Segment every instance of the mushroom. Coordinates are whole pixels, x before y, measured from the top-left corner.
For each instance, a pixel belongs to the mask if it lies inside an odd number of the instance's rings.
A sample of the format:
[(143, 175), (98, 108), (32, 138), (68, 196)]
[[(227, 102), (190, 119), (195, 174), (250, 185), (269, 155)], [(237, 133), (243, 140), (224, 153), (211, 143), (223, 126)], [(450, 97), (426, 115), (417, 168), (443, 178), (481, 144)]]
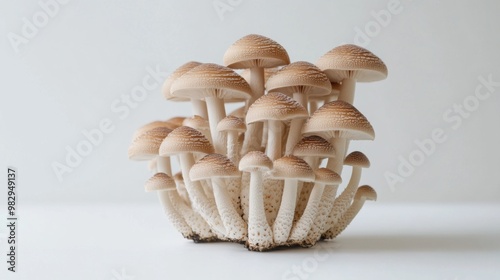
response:
[(293, 155), (288, 155), (274, 161), (273, 163), (272, 178), (284, 180), (284, 189), (280, 207), (275, 221), (273, 225), (273, 236), (274, 242), (278, 245), (284, 245), (288, 238), (291, 230), (294, 216), (297, 194), (297, 187), (298, 181), (302, 181), (309, 182), (314, 180), (314, 173), (310, 166), (303, 160)]
[(162, 92), (165, 98), (170, 101), (183, 102), (189, 101), (192, 105), (193, 115), (197, 115), (203, 117), (201, 118), (207, 119), (208, 117), (207, 109), (205, 101), (201, 99), (187, 97), (181, 96), (175, 96), (171, 94), (171, 88), (176, 79), (180, 77), (187, 72), (196, 67), (202, 64), (201, 62), (191, 61), (184, 64), (179, 67), (167, 78), (163, 84), (162, 88)]
[(270, 227), (267, 221), (265, 213), (263, 193), (263, 173), (273, 169), (273, 162), (263, 153), (259, 151), (251, 151), (241, 158), (239, 165), (239, 171), (250, 172), (250, 180), (249, 197), (250, 201), (249, 205), (248, 224), (248, 235), (247, 246), (249, 250), (262, 251), (270, 249), (273, 245), (273, 235)]
[(184, 119), (182, 125), (185, 126), (191, 127), (199, 131), (212, 143), (213, 143), (211, 136), (210, 130), (210, 126), (208, 120), (200, 116), (196, 115), (192, 116), (194, 117)]
[(204, 157), (195, 164), (194, 164), (189, 173), (190, 177), (192, 181), (206, 180), (210, 180), (212, 184), (215, 197), (216, 204), (223, 223), (226, 230), (226, 237), (231, 240), (240, 241), (246, 240), (247, 231), (245, 223), (239, 214), (236, 210), (226, 189), (226, 179), (238, 178), (242, 177), (238, 169), (226, 156), (218, 154), (209, 154)]
[(189, 172), (194, 163), (193, 153), (209, 154), (214, 152), (214, 148), (202, 133), (190, 127), (181, 126), (170, 133), (162, 142), (159, 150), (160, 156), (166, 156), (177, 155), (179, 159), (186, 189), (192, 202), (193, 208), (204, 218), (218, 236), (222, 236), (226, 233), (215, 204), (204, 195), (200, 181), (193, 182), (189, 176)]
[(154, 121), (144, 125), (137, 129), (136, 130), (133, 135), (132, 140), (133, 140), (145, 132), (154, 128), (160, 127), (164, 127), (169, 129), (172, 130), (178, 127), (170, 122), (164, 121)]
[(353, 202), (345, 213), (341, 217), (339, 221), (327, 232), (331, 233), (327, 236), (327, 239), (332, 239), (339, 235), (351, 222), (359, 212), (363, 205), (366, 200), (377, 200), (377, 195), (374, 189), (367, 185), (363, 185), (357, 189)]
[(157, 127), (144, 131), (135, 138), (132, 143), (129, 147), (128, 152), (129, 159), (134, 160), (142, 161), (149, 160), (156, 160), (156, 171), (171, 175), (171, 165), (169, 157), (159, 156), (159, 150), (161, 143), (166, 136), (173, 131), (168, 128), (164, 127)]
[(189, 239), (193, 239), (194, 234), (191, 228), (186, 222), (182, 216), (173, 206), (168, 193), (176, 190), (175, 183), (171, 177), (164, 173), (158, 173), (151, 177), (145, 184), (145, 192), (151, 192), (156, 191), (165, 213), (170, 221), (174, 226), (185, 238)]
[(338, 99), (352, 104), (354, 99), (355, 85), (356, 82), (372, 82), (382, 80), (386, 78), (388, 73), (387, 67), (382, 60), (371, 52), (361, 47), (351, 44), (347, 44), (336, 47), (325, 54), (318, 60), (317, 65), (328, 77), (333, 82), (341, 82), (341, 87)]
[(325, 96), (310, 96), (309, 99), (309, 110), (310, 114), (312, 114), (321, 106), (317, 106), (320, 104), (323, 105), (326, 103), (337, 100), (338, 96), (340, 92), (340, 84), (335, 82), (331, 82), (331, 87), (332, 89), (330, 94)]
[[(273, 68), (291, 63), (289, 57), (285, 49), (275, 41), (263, 36), (254, 34), (250, 34), (239, 39), (228, 48), (223, 57), (223, 63), (228, 67), (235, 69), (250, 69), (250, 74), (249, 83), (252, 89), (253, 94), (247, 103), (247, 108), (264, 94), (264, 85), (265, 83), (264, 68)], [(262, 133), (262, 124), (259, 123), (248, 126), (248, 131), (245, 135), (242, 151), (243, 155), (252, 150), (257, 150), (260, 148)]]
[(282, 150), (281, 146), (283, 131), (283, 122), (290, 119), (307, 118), (308, 116), (307, 110), (297, 102), (289, 97), (281, 93), (273, 92), (261, 97), (250, 106), (246, 118), (247, 125), (256, 122), (268, 122), (268, 137), (266, 153), (270, 159), (275, 160), (281, 157)]
[(174, 125), (175, 128), (177, 128), (181, 126), (183, 126), (183, 122), (185, 119), (185, 117), (181, 117), (179, 116), (177, 117), (173, 117), (167, 120), (166, 121), (166, 122), (171, 124)]
[(370, 161), (362, 152), (356, 151), (351, 153), (346, 157), (344, 161), (344, 165), (352, 166), (352, 172), (351, 177), (347, 186), (338, 198), (335, 199), (330, 215), (325, 225), (324, 229), (329, 231), (323, 234), (326, 237), (330, 238), (333, 233), (329, 230), (334, 226), (350, 205), (353, 198), (359, 185), (360, 180), (363, 167), (364, 168), (370, 168)]
[(230, 160), (235, 164), (239, 164), (240, 150), (238, 139), (240, 133), (244, 133), (246, 130), (246, 126), (242, 119), (231, 115), (230, 115), (218, 122), (217, 128), (218, 132), (227, 133), (226, 141), (227, 139), (227, 153)]
[(338, 186), (342, 181), (339, 175), (333, 171), (326, 168), (320, 168), (315, 171), (315, 178), (314, 180), (315, 184), (309, 197), (307, 205), (301, 217), (298, 221), (294, 226), (291, 232), (290, 237), (290, 241), (293, 243), (299, 243), (303, 241), (306, 237), (309, 232), (314, 221), (318, 213), (318, 206), (320, 202), (325, 186), (326, 185), (334, 186), (336, 185)]
[[(298, 61), (285, 66), (282, 68), (275, 74), (269, 78), (266, 84), (266, 88), (268, 92), (278, 92), (286, 94), (290, 96), (305, 108), (308, 109), (308, 96), (325, 96), (331, 94), (331, 84), (328, 78), (321, 70), (311, 63), (302, 61)], [(295, 145), (301, 138), (301, 130), (304, 123), (305, 119), (299, 118), (291, 120), (290, 131), (287, 139), (285, 153), (286, 155), (291, 154)]]
[(218, 133), (216, 128), (218, 123), (226, 116), (224, 104), (224, 99), (238, 99), (245, 100), (251, 97), (252, 92), (250, 87), (244, 79), (231, 69), (220, 65), (210, 63), (206, 63), (198, 66), (192, 69), (176, 80), (171, 87), (171, 93), (175, 96), (184, 96), (196, 99), (205, 99), (207, 104), (209, 125), (216, 153), (226, 154), (225, 142), (222, 133)]

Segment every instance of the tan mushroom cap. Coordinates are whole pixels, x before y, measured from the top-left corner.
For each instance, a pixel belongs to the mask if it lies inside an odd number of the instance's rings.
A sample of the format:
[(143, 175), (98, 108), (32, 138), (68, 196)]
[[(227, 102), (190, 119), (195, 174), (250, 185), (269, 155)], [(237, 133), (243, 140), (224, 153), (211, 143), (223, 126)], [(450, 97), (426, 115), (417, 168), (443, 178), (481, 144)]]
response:
[(239, 118), (243, 119), (245, 118), (246, 110), (246, 106), (241, 106), (243, 107), (240, 107), (231, 112), (229, 115), (232, 115)]
[(328, 141), (321, 137), (316, 135), (308, 136), (301, 139), (295, 146), (292, 154), (296, 156), (303, 156), (324, 157), (328, 157), (330, 158), (335, 156), (335, 151), (332, 145)]
[(276, 179), (295, 179), (303, 181), (310, 182), (314, 180), (314, 172), (312, 168), (303, 160), (295, 156), (291, 155), (287, 155), (274, 161), (273, 164), (272, 176)]
[(342, 183), (342, 181), (341, 176), (332, 170), (327, 168), (320, 168), (316, 170), (315, 171), (315, 177), (314, 181), (316, 182), (325, 184), (330, 185), (338, 185)]
[(193, 68), (177, 79), (173, 84), (171, 88), (171, 94), (175, 96), (189, 97), (191, 98), (200, 99), (211, 96), (223, 99), (239, 99), (244, 100), (251, 97), (252, 91), (248, 83), (232, 69), (219, 65), (211, 63), (205, 63)]
[(267, 80), (266, 85), (266, 89), (270, 92), (279, 92), (290, 95), (296, 93), (301, 93), (309, 95), (322, 96), (331, 94), (331, 83), (327, 76), (316, 66), (311, 63), (303, 61), (298, 61), (285, 66)]
[(128, 152), (129, 159), (134, 160), (149, 160), (159, 155), (160, 146), (162, 142), (172, 131), (171, 129), (164, 127), (158, 127), (150, 129), (144, 132), (140, 135), (135, 138), (132, 143), (129, 147)]
[(239, 118), (232, 115), (229, 115), (223, 119), (218, 123), (217, 128), (218, 131), (221, 132), (229, 131), (244, 132), (246, 131), (246, 126), (242, 119)]
[(164, 173), (157, 173), (153, 176), (146, 182), (144, 187), (146, 192), (161, 191), (172, 191), (176, 190), (176, 187), (175, 182), (171, 177)]
[(183, 120), (184, 122), (185, 117), (184, 117), (176, 116), (178, 117), (173, 117), (165, 121), (168, 123), (172, 124), (176, 126), (175, 128), (177, 128), (183, 125)]
[(237, 167), (226, 156), (219, 154), (210, 154), (205, 156), (196, 163), (194, 164), (189, 173), (191, 180), (195, 181), (208, 179), (215, 178), (231, 178), (240, 177), (241, 174)]
[(133, 135), (133, 139), (134, 139), (145, 132), (154, 128), (159, 127), (164, 127), (168, 128), (172, 130), (178, 127), (174, 124), (170, 122), (166, 121), (154, 121), (144, 125), (136, 130)]
[(386, 78), (388, 74), (388, 71), (386, 66), (382, 60), (371, 52), (361, 47), (350, 44), (339, 46), (329, 51), (318, 60), (317, 65), (321, 70), (323, 70), (330, 80), (334, 82), (339, 82), (346, 78), (354, 78), (358, 82), (370, 82), (382, 80)]
[(357, 189), (354, 199), (359, 199), (364, 198), (367, 200), (376, 200), (377, 198), (377, 194), (375, 190), (371, 187), (367, 185), (363, 185)]
[(280, 44), (269, 38), (260, 35), (250, 34), (239, 39), (228, 48), (223, 57), (223, 64), (231, 68), (236, 69), (250, 68), (255, 67), (270, 68), (285, 65), (290, 63), (289, 57), (285, 49)]
[(255, 171), (268, 171), (272, 169), (273, 167), (273, 163), (267, 155), (260, 151), (253, 151), (249, 152), (240, 159), (239, 166), (239, 170), (242, 171), (252, 172)]
[(181, 126), (181, 127), (174, 129), (163, 141), (160, 146), (159, 152), (160, 156), (168, 156), (183, 153), (203, 153), (207, 154), (214, 153), (214, 148), (208, 140), (202, 133), (197, 130), (190, 127), (185, 126)]
[(282, 93), (272, 92), (257, 99), (249, 108), (246, 117), (246, 123), (248, 124), (261, 121), (274, 120), (279, 120), (283, 121), (296, 118), (308, 118), (308, 113), (306, 109), (296, 101)]
[(369, 168), (370, 166), (370, 162), (368, 158), (362, 152), (358, 151), (354, 151), (349, 154), (344, 160), (344, 165), (355, 166), (365, 168)]
[(333, 101), (324, 105), (314, 112), (303, 127), (303, 134), (317, 134), (322, 136), (327, 139), (332, 138), (344, 138), (354, 140), (373, 140), (375, 136), (373, 128), (365, 116), (349, 103), (342, 101)]
[(185, 118), (183, 121), (183, 126), (187, 126), (198, 130), (208, 130), (209, 128), (209, 121), (204, 118), (198, 115), (194, 115), (193, 117), (189, 118)]
[(180, 171), (178, 172), (175, 174), (174, 173), (173, 179), (176, 181), (181, 181), (182, 183), (183, 179), (182, 171)]
[(171, 87), (175, 80), (180, 77), (184, 74), (189, 71), (193, 68), (198, 66), (202, 64), (202, 63), (194, 61), (190, 61), (182, 65), (175, 70), (164, 82), (162, 86), (162, 92), (164, 96), (167, 100), (176, 101), (189, 101), (189, 98), (179, 97), (173, 96), (171, 93)]

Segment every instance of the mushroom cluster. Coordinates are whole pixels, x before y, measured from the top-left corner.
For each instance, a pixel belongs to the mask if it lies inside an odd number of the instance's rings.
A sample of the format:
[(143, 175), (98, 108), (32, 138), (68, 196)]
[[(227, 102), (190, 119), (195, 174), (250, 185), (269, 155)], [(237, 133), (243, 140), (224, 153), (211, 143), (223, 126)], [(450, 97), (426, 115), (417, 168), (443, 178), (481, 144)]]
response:
[[(310, 247), (320, 240), (333, 239), (345, 229), (360, 210), (366, 200), (376, 200), (376, 191), (368, 185), (359, 186), (362, 169), (371, 166), (368, 158), (358, 150), (347, 154), (350, 140), (373, 140), (375, 135), (372, 126), (365, 116), (353, 106), (356, 83), (378, 81), (387, 77), (387, 69), (384, 63), (370, 51), (355, 45), (344, 45), (334, 48), (319, 59), (316, 64), (300, 61), (291, 63), (286, 50), (275, 41), (260, 35), (249, 35), (240, 39), (228, 48), (223, 59), (224, 66), (211, 63), (188, 62), (174, 71), (164, 82), (162, 92), (167, 100), (177, 102), (191, 102), (193, 115), (148, 123), (136, 131), (128, 151), (130, 160), (149, 160), (149, 167), (155, 174), (145, 183), (145, 190), (156, 192), (167, 216), (176, 229), (185, 237), (196, 242), (227, 241), (242, 243), (251, 251), (265, 251), (284, 246)], [(346, 187), (337, 195), (344, 165), (353, 167)], [(225, 113), (227, 103), (241, 102), (243, 106), (229, 114)], [(177, 173), (172, 169), (171, 160), (176, 160), (180, 169)]]

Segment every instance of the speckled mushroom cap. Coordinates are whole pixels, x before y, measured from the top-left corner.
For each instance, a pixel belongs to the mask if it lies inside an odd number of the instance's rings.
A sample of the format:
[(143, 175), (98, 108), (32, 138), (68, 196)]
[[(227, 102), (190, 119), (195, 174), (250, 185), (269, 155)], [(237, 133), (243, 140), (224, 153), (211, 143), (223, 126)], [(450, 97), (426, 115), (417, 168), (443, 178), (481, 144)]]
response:
[(342, 180), (339, 174), (338, 174), (332, 170), (327, 168), (320, 168), (316, 170), (315, 171), (315, 182), (321, 183), (329, 185), (338, 185), (342, 183)]
[(208, 179), (215, 178), (231, 178), (240, 177), (241, 174), (236, 166), (232, 163), (230, 159), (223, 155), (219, 154), (209, 154), (204, 157), (194, 164), (189, 173), (191, 180), (195, 181)]
[(364, 168), (369, 168), (370, 166), (370, 162), (368, 158), (362, 152), (358, 151), (354, 151), (349, 154), (344, 160), (344, 165), (355, 166), (361, 167)]
[(247, 106), (244, 106), (240, 107), (231, 112), (229, 115), (232, 115), (239, 118), (244, 119), (245, 117), (246, 111), (245, 113), (246, 107)]
[(311, 135), (313, 136), (308, 136), (303, 138), (296, 144), (292, 153), (293, 155), (301, 157), (305, 156), (322, 157), (328, 157), (330, 158), (335, 156), (335, 151), (332, 145), (328, 141), (321, 137), (316, 135)]
[(175, 128), (177, 128), (183, 125), (183, 120), (184, 122), (185, 117), (181, 117), (177, 116), (179, 117), (173, 117), (165, 121), (168, 123), (172, 124), (176, 126)]
[(239, 170), (242, 171), (250, 172), (259, 171), (268, 171), (272, 169), (273, 167), (273, 163), (268, 156), (263, 153), (264, 152), (256, 151), (251, 151), (246, 154), (240, 159), (239, 166)]
[(273, 164), (273, 169), (271, 175), (276, 179), (290, 179), (290, 178), (308, 182), (314, 181), (314, 172), (310, 166), (303, 160), (295, 156), (291, 155), (287, 155), (274, 161)]
[(171, 87), (175, 80), (180, 77), (184, 74), (189, 71), (193, 68), (198, 66), (202, 64), (202, 63), (194, 61), (190, 61), (182, 65), (175, 70), (164, 82), (162, 86), (162, 92), (164, 96), (167, 100), (176, 101), (189, 101), (189, 98), (173, 96), (171, 93)]
[(246, 123), (248, 124), (261, 121), (272, 120), (280, 120), (282, 121), (297, 118), (308, 118), (308, 113), (306, 109), (296, 101), (289, 97), (281, 93), (273, 92), (263, 96), (256, 100), (249, 108), (246, 117)]
[(324, 105), (314, 112), (303, 127), (303, 134), (315, 134), (320, 135), (327, 139), (332, 138), (344, 138), (352, 140), (373, 140), (375, 136), (373, 128), (364, 115), (358, 111), (355, 107), (348, 103), (343, 101), (333, 101)]
[(363, 185), (357, 189), (354, 199), (359, 199), (364, 198), (367, 200), (376, 200), (377, 198), (377, 194), (375, 190), (371, 187), (367, 185)]
[(162, 142), (172, 131), (171, 129), (164, 127), (157, 127), (149, 130), (145, 131), (134, 139), (132, 143), (129, 147), (128, 152), (129, 159), (134, 160), (149, 160), (159, 155), (159, 149)]
[(246, 131), (246, 126), (242, 119), (239, 118), (231, 115), (228, 115), (218, 123), (217, 128), (218, 131), (221, 132), (229, 131), (244, 132)]
[(146, 192), (161, 191), (172, 191), (176, 190), (175, 182), (171, 177), (164, 173), (157, 173), (153, 176), (146, 182), (144, 187)]
[(201, 99), (208, 96), (214, 96), (223, 99), (239, 99), (244, 100), (251, 97), (252, 91), (248, 83), (240, 76), (230, 68), (211, 63), (206, 63), (195, 67), (174, 81), (174, 82), (171, 88), (171, 94), (175, 96), (180, 96)]
[(214, 153), (214, 148), (208, 140), (202, 133), (197, 130), (190, 127), (185, 126), (181, 126), (181, 127), (174, 129), (163, 141), (160, 146), (159, 153), (162, 156), (168, 156), (183, 153), (202, 153), (207, 154)]
[(172, 130), (178, 127), (174, 124), (170, 122), (164, 121), (154, 121), (147, 124), (146, 124), (139, 128), (134, 132), (133, 139), (147, 131), (157, 127), (165, 127)]
[(370, 82), (382, 80), (386, 78), (388, 74), (388, 71), (386, 66), (382, 60), (371, 52), (361, 47), (350, 44), (339, 46), (329, 51), (318, 60), (317, 65), (328, 77), (333, 82), (339, 82), (346, 78), (354, 78), (358, 82)]
[(290, 95), (296, 93), (301, 93), (309, 95), (323, 96), (331, 93), (331, 83), (326, 75), (318, 67), (311, 63), (303, 61), (298, 61), (285, 66), (268, 79), (266, 83), (266, 89), (270, 92), (279, 92)]
[(208, 130), (209, 128), (209, 121), (204, 118), (200, 116), (196, 115), (192, 116), (194, 117), (184, 119), (183, 122), (183, 126), (187, 126), (198, 130)]
[(290, 63), (289, 57), (285, 49), (280, 44), (269, 38), (259, 35), (251, 34), (246, 36), (245, 36), (238, 40), (229, 47), (223, 57), (223, 64), (234, 69), (239, 69), (256, 67), (269, 68), (285, 65)]

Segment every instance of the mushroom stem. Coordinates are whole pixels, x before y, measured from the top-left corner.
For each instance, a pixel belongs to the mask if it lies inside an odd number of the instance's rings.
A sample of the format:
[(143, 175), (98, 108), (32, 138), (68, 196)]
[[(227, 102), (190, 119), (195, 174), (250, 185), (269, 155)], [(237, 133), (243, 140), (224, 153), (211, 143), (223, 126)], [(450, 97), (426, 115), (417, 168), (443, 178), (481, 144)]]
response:
[(266, 155), (273, 161), (281, 157), (281, 154), (282, 148), (281, 148), (283, 128), (282, 122), (278, 120), (268, 120), (268, 139), (266, 151)]
[(215, 149), (215, 152), (221, 154), (226, 154), (226, 148), (225, 144), (224, 133), (218, 132), (217, 129), (217, 125), (222, 119), (226, 117), (226, 114), (223, 100), (214, 96), (210, 96), (205, 98), (207, 105), (208, 113), (208, 117), (210, 128), (211, 136), (213, 140), (213, 144)]
[(189, 239), (193, 239), (194, 234), (190, 226), (186, 222), (180, 213), (174, 208), (170, 199), (169, 192), (164, 190), (162, 191), (158, 191), (158, 196), (163, 209), (168, 218), (173, 225), (185, 238)]
[(307, 235), (310, 230), (315, 218), (318, 211), (318, 206), (320, 202), (324, 189), (325, 184), (321, 183), (316, 183), (311, 191), (307, 205), (301, 217), (297, 223), (296, 223), (291, 232), (290, 239), (293, 242), (299, 242), (303, 240)]
[(345, 153), (346, 139), (342, 138), (333, 138), (330, 142), (332, 145), (335, 151), (335, 157), (331, 158), (328, 159), (327, 168), (332, 170), (338, 174), (341, 175), (343, 167), (343, 162), (345, 157)]
[(163, 173), (168, 174), (166, 175), (172, 176), (171, 165), (170, 157), (157, 156), (157, 171)]
[(248, 233), (248, 249), (262, 251), (271, 247), (273, 243), (273, 235), (270, 227), (267, 221), (264, 208), (263, 185), (263, 174), (259, 171), (252, 171), (250, 174), (249, 201)]
[(242, 241), (246, 240), (246, 236), (247, 232), (245, 223), (234, 207), (231, 199), (225, 188), (226, 188), (225, 183), (222, 178), (212, 178), (213, 189), (215, 197), (217, 208), (222, 219), (223, 224), (226, 229), (226, 237), (231, 240)]
[[(297, 119), (297, 118), (291, 120), (290, 128), (286, 144), (285, 155), (291, 155), (295, 146), (299, 142), (302, 137), (302, 128), (304, 124), (306, 119), (301, 118)], [(293, 94), (293, 99), (297, 101), (300, 104), (307, 110), (307, 106), (308, 100), (307, 95), (298, 92)]]
[(220, 235), (225, 235), (225, 230), (217, 210), (216, 206), (209, 200), (207, 198), (203, 192), (202, 186), (198, 180), (194, 182), (190, 179), (189, 174), (190, 170), (194, 164), (194, 160), (193, 155), (186, 153), (180, 153), (179, 156), (182, 172), (186, 189), (192, 202), (193, 206), (207, 222), (216, 233)]
[(318, 108), (319, 102), (319, 101), (314, 100), (309, 102), (309, 112), (311, 116)]
[(228, 131), (227, 134), (227, 155), (230, 160), (237, 166), (238, 166), (240, 158), (239, 150), (238, 133), (237, 131)]
[(298, 180), (294, 179), (285, 179), (284, 185), (284, 189), (283, 193), (280, 207), (275, 221), (273, 225), (274, 242), (278, 245), (283, 245), (287, 240), (289, 236), (293, 221), (295, 210), (296, 201), (297, 193), (297, 186)]
[[(263, 122), (257, 122), (248, 125), (246, 131), (242, 148), (242, 154), (246, 154), (250, 151), (259, 150), (262, 141), (263, 127)], [(246, 112), (248, 109), (248, 107), (264, 94), (264, 86), (265, 82), (264, 77), (264, 68), (258, 67), (249, 68), (250, 74), (249, 84), (253, 94), (246, 104)]]
[(333, 202), (335, 199), (338, 187), (338, 185), (331, 186), (326, 186), (322, 194), (319, 205), (318, 210), (317, 217), (315, 218), (310, 230), (307, 235), (307, 236), (303, 242), (302, 246), (308, 247), (313, 246), (319, 239), (321, 237), (323, 224), (327, 221), (328, 216), (333, 206)]
[(355, 90), (356, 80), (353, 78), (347, 78), (343, 79), (341, 84), (340, 91), (338, 98), (338, 100), (344, 101), (348, 103), (353, 104)]
[(200, 99), (196, 99), (192, 98), (191, 100), (192, 106), (192, 111), (193, 115), (197, 115), (207, 120), (208, 118), (207, 106), (205, 101)]

